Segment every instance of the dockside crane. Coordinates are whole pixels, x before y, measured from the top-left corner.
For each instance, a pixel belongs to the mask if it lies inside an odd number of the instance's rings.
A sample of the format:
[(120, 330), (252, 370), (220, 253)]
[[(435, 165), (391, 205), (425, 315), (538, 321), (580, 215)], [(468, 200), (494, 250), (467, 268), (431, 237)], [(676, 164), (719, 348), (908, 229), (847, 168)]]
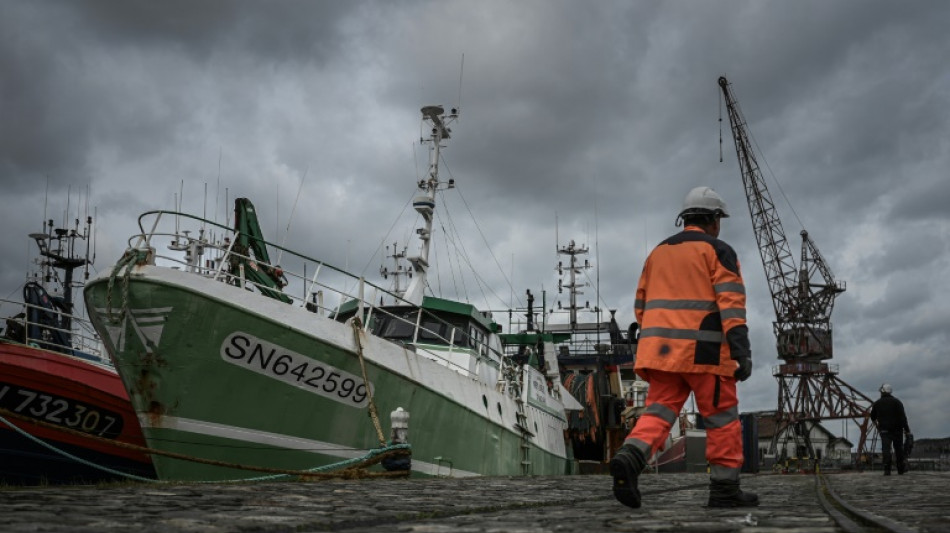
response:
[(788, 241), (751, 144), (744, 117), (725, 77), (720, 77), (718, 81), (725, 101), (750, 214), (776, 317), (773, 327), (777, 342), (777, 354), (782, 363), (772, 369), (779, 385), (775, 432), (770, 448), (772, 453), (786, 454), (788, 440), (795, 439), (795, 457), (821, 458), (817, 450), (813, 450), (809, 436), (812, 425), (826, 419), (853, 419), (860, 431), (857, 453), (858, 461), (862, 461), (869, 440), (872, 448), (877, 432), (868, 419), (872, 400), (839, 378), (837, 365), (826, 364), (833, 354), (831, 315), (836, 297), (846, 290), (845, 283), (837, 280), (806, 230), (801, 231), (802, 245), (799, 263), (796, 267)]

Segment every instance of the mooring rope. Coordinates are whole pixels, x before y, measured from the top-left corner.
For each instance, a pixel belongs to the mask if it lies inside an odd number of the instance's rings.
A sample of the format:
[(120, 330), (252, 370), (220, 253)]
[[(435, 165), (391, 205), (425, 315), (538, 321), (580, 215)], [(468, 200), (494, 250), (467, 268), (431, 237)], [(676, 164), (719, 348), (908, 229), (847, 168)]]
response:
[(382, 429), (369, 380), (365, 363), (361, 338), (362, 323), (360, 317), (354, 316), (352, 320), (352, 328), (354, 332), (354, 339), (357, 350), (358, 359), (360, 364), (368, 399), (368, 413), (371, 418), (375, 428), (379, 442), (383, 447), (387, 444)]
[[(370, 472), (362, 470), (379, 462), (391, 455), (406, 455), (412, 447), (408, 444), (398, 444), (367, 451), (366, 455), (332, 464), (305, 470), (282, 469), (239, 464), (202, 458), (140, 446), (135, 444), (109, 439), (35, 419), (0, 408), (0, 421), (22, 435), (50, 450), (81, 463), (113, 474), (140, 481), (153, 482), (166, 482), (123, 472), (90, 462), (58, 448), (38, 438), (9, 421), (4, 415), (19, 419), (40, 426), (60, 431), (117, 447), (152, 455), (159, 455), (192, 462), (243, 470), (272, 473), (276, 475), (242, 479), (211, 481), (194, 481), (198, 483), (219, 483), (260, 481), (295, 476), (304, 478), (329, 479), (352, 479), (370, 477), (401, 477), (409, 475), (410, 471)], [(327, 472), (341, 467), (340, 472)]]
[[(109, 277), (106, 295), (107, 311), (106, 315), (109, 322), (115, 324), (123, 317), (127, 310), (129, 281), (132, 269), (136, 264), (147, 261), (148, 251), (135, 249), (128, 249), (123, 255), (113, 268)], [(125, 272), (121, 275), (122, 295), (122, 304), (118, 316), (114, 316), (112, 310), (112, 293), (116, 278), (123, 267), (125, 268)]]
[[(371, 450), (364, 456), (306, 470), (293, 470), (251, 466), (201, 458), (145, 447), (104, 438), (36, 420), (0, 408), (0, 413), (27, 420), (32, 423), (104, 442), (114, 446), (135, 450), (146, 454), (161, 455), (188, 461), (230, 468), (271, 473), (276, 475), (230, 481), (256, 481), (287, 476), (324, 479), (339, 478), (349, 479), (360, 477), (400, 477), (409, 475), (410, 471), (378, 472), (368, 472), (361, 470), (379, 462), (391, 455), (409, 455), (410, 444), (387, 445), (368, 377), (361, 338), (362, 323), (358, 316), (351, 321), (356, 349), (368, 398), (368, 412), (376, 432), (381, 448)], [(106, 296), (107, 320), (114, 324), (123, 318), (128, 308), (129, 279), (134, 266), (147, 260), (147, 250), (128, 249), (113, 268), (108, 281)], [(36, 438), (0, 416), (0, 420), (23, 435), (54, 451), (77, 461), (111, 473), (145, 481), (157, 481), (113, 470), (84, 460)], [(118, 277), (122, 288), (122, 302), (118, 313), (113, 315), (113, 288)], [(327, 470), (342, 469), (338, 472), (328, 473)]]
[[(72, 460), (98, 469), (117, 476), (125, 477), (139, 481), (152, 482), (156, 481), (155, 479), (139, 476), (125, 472), (115, 470), (105, 466), (96, 464), (74, 455), (42, 440), (38, 438), (12, 423), (3, 416), (0, 416), (0, 421), (21, 435), (50, 450)], [(22, 419), (45, 427), (51, 426), (57, 429), (64, 429), (70, 431), (75, 431), (68, 428), (64, 428), (32, 419), (9, 411), (5, 409), (0, 408), (0, 413)], [(99, 437), (76, 431), (74, 432), (82, 435), (97, 438)]]

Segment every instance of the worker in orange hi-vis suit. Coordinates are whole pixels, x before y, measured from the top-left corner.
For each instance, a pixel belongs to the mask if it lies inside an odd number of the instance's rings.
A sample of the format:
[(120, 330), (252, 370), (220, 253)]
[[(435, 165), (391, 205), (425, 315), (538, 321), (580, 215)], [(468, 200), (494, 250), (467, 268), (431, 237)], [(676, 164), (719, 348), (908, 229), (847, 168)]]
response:
[(634, 371), (650, 384), (644, 412), (610, 463), (614, 495), (622, 504), (635, 508), (641, 507), (641, 499), (637, 481), (649, 458), (663, 444), (692, 390), (707, 431), (706, 458), (710, 465), (710, 491), (708, 505), (712, 507), (758, 506), (758, 496), (739, 489), (739, 475), (743, 454), (736, 385), (750, 376), (752, 367), (745, 306), (745, 290), (736, 253), (729, 245), (718, 239), (721, 219), (729, 216), (725, 203), (710, 187), (696, 187), (688, 193), (675, 224), (684, 224), (683, 231), (662, 241), (647, 258), (636, 291), (635, 312), (640, 332)]

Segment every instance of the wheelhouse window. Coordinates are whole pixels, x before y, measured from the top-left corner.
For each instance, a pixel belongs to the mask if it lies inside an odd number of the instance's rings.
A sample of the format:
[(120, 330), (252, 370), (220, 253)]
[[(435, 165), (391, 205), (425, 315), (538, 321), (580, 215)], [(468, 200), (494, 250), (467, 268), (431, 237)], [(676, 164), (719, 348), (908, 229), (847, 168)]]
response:
[(424, 319), (421, 324), (418, 339), (424, 342), (436, 344), (447, 344), (448, 335), (446, 335), (447, 325), (443, 322), (432, 319)]
[(387, 316), (377, 318), (373, 330), (374, 334), (381, 337), (392, 340), (397, 340), (410, 341), (414, 338), (415, 322), (402, 317), (397, 317)]
[(464, 348), (477, 350), (480, 355), (487, 356), (488, 350), (486, 344), (487, 334), (479, 325), (473, 322), (463, 320), (446, 320), (437, 316), (423, 314), (417, 337), (415, 330), (419, 315), (417, 310), (407, 312), (403, 310), (400, 315), (376, 314), (371, 324), (371, 330), (374, 335), (388, 339), (406, 342), (412, 342), (414, 338), (419, 342), (427, 344), (448, 346), (450, 342), (457, 348)]

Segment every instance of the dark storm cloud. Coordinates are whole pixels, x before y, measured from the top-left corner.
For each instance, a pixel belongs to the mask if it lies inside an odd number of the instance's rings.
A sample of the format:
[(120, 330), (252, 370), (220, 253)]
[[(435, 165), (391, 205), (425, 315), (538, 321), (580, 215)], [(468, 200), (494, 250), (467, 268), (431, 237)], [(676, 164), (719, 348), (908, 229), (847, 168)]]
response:
[[(202, 75), (229, 70), (253, 69), (258, 76), (266, 76), (276, 63), (327, 64), (338, 52), (342, 42), (339, 21), (354, 8), (346, 3), (326, 3), (305, 17), (298, 14), (309, 2), (201, 2), (93, 1), (89, 2), (7, 2), (1, 8), (0, 67), (5, 72), (0, 87), (5, 124), (18, 124), (18, 128), (4, 128), (0, 140), (6, 148), (0, 158), (5, 186), (15, 189), (34, 186), (39, 173), (57, 183), (91, 180), (87, 157), (98, 142), (117, 146), (129, 157), (141, 156), (172, 141), (194, 120), (195, 109), (203, 105), (191, 91), (207, 80)], [(196, 77), (182, 76), (191, 70)]]
[[(912, 280), (918, 282), (922, 272), (939, 271), (947, 267), (947, 249), (942, 239), (947, 238), (941, 229), (937, 228), (925, 221), (916, 220), (912, 217), (904, 217), (898, 221), (894, 222), (892, 230), (896, 238), (889, 239), (885, 246), (883, 242), (876, 250), (869, 250), (868, 260), (863, 263), (855, 281), (866, 283), (885, 278), (890, 275), (900, 280)], [(892, 220), (888, 217), (884, 220)]]
[(215, 0), (196, 2), (185, 0), (154, 2), (146, 0), (120, 1), (99, 0), (88, 2), (65, 2), (65, 7), (73, 9), (78, 27), (82, 28), (81, 38), (94, 38), (103, 46), (170, 49), (183, 53), (199, 63), (211, 62), (217, 53), (228, 52), (251, 56), (260, 61), (269, 62), (280, 61), (325, 63), (331, 60), (344, 42), (339, 23), (341, 18), (361, 7), (349, 2), (322, 2), (317, 6), (306, 0), (272, 2)]
[[(950, 190), (946, 186), (947, 174), (941, 174), (941, 169), (937, 168), (921, 169), (922, 164), (918, 164), (909, 169), (901, 169), (901, 176), (894, 178), (895, 192), (890, 211), (886, 212), (886, 216), (900, 219), (919, 220), (925, 223), (937, 219), (944, 219), (950, 200)], [(935, 159), (944, 163), (950, 151), (950, 143), (945, 137), (942, 142), (942, 156)], [(921, 236), (925, 237), (936, 228), (926, 226), (919, 229)], [(938, 132), (933, 132), (936, 137)]]

